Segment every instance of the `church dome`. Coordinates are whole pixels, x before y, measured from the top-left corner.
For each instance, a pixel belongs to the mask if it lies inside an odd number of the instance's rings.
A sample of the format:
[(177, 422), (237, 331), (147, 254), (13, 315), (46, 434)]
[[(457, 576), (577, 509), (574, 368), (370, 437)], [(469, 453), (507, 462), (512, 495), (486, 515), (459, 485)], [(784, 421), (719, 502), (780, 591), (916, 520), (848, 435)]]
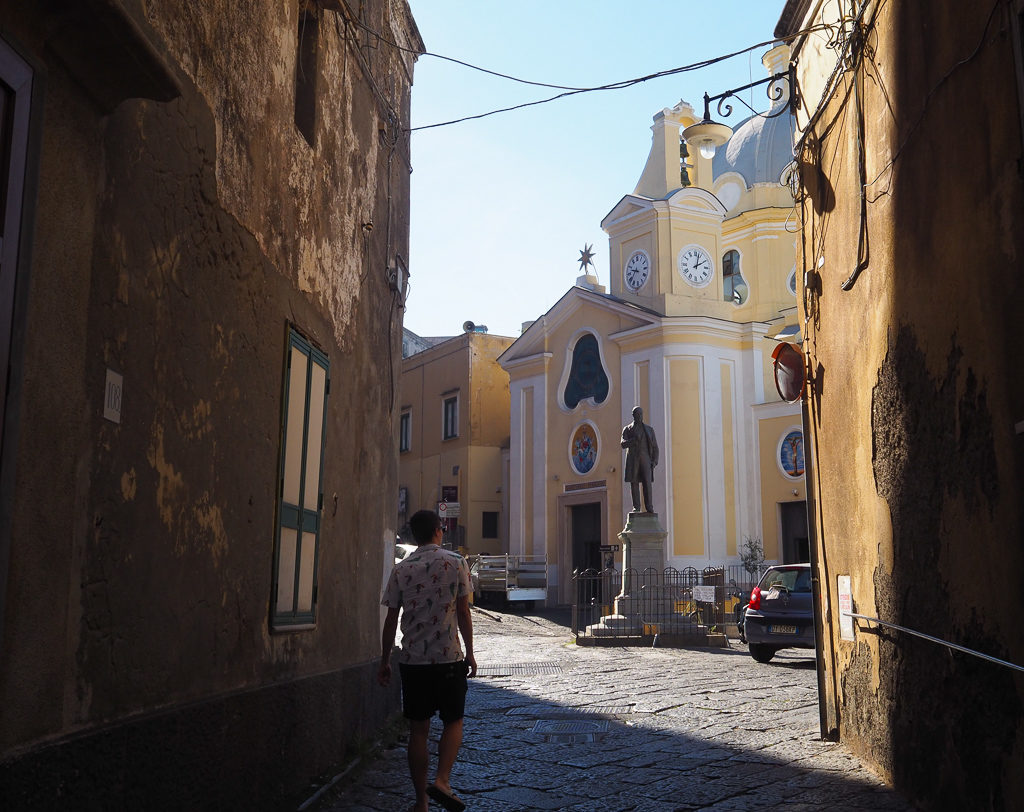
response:
[(765, 183), (779, 183), (783, 170), (793, 159), (795, 122), (793, 116), (787, 111), (776, 109), (769, 114), (752, 115), (739, 125), (724, 148), (717, 150), (712, 162), (713, 177), (717, 178), (727, 172), (735, 172), (741, 175), (749, 186)]

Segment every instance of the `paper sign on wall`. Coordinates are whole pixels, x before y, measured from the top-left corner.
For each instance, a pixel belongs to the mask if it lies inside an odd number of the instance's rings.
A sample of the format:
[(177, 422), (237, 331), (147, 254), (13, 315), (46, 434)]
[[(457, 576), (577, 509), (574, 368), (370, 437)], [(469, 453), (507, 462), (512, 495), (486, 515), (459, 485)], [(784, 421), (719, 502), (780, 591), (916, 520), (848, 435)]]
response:
[(715, 586), (711, 585), (699, 585), (692, 588), (693, 599), (698, 602), (709, 603), (714, 603), (715, 599)]
[(851, 578), (847, 575), (842, 575), (837, 578), (839, 609), (840, 613), (839, 617), (840, 635), (841, 640), (853, 641), (855, 638), (853, 618), (848, 613), (853, 611), (852, 601)]

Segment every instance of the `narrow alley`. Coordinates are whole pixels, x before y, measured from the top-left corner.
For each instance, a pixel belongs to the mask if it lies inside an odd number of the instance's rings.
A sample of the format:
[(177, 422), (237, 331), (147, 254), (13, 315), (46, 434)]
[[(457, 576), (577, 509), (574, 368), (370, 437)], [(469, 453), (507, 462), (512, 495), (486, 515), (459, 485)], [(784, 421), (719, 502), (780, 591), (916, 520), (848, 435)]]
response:
[[(912, 809), (843, 746), (819, 740), (814, 654), (797, 650), (781, 651), (769, 665), (755, 663), (736, 639), (725, 649), (665, 649), (575, 646), (567, 612), (513, 614), (474, 609), (474, 625), (480, 676), (470, 684), (464, 743), (453, 774), (453, 787), (471, 812), (522, 812), (526, 810), (574, 810), (594, 812), (784, 809), (902, 810)], [(305, 808), (317, 812), (404, 812), (412, 801), (403, 740), (364, 759)], [(435, 747), (439, 723), (435, 720), (431, 746)]]

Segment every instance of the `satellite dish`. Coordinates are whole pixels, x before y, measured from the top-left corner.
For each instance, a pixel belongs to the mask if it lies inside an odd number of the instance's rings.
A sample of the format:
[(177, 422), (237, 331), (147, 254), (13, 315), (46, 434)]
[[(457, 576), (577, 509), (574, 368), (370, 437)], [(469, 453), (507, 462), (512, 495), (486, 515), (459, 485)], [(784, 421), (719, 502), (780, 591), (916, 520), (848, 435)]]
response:
[(471, 320), (467, 320), (462, 324), (464, 332), (470, 332), (474, 331), (476, 325)]

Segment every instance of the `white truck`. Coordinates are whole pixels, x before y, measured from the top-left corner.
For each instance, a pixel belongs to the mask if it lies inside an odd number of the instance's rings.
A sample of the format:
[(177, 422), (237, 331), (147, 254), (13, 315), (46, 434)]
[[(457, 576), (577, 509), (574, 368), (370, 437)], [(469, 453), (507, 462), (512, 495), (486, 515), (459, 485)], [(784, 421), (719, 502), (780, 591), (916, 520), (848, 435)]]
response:
[(502, 603), (520, 601), (546, 600), (548, 581), (546, 556), (506, 555), (479, 555), (470, 558), (471, 576), (475, 601), (479, 603), (488, 599), (497, 600)]

